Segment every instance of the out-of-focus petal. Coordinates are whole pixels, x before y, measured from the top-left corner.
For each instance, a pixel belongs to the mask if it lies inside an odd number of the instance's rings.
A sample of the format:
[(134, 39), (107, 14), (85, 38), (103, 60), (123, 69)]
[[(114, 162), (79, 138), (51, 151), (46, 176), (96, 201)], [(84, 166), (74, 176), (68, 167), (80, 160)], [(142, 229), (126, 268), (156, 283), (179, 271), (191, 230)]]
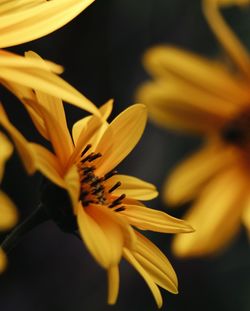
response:
[(3, 176), (5, 163), (6, 161), (11, 155), (13, 151), (13, 147), (12, 145), (7, 138), (1, 131), (0, 134), (0, 147), (1, 145), (0, 154), (0, 181), (2, 180)]
[(18, 218), (18, 214), (16, 208), (14, 204), (4, 192), (0, 191), (0, 230), (2, 231), (7, 230), (14, 226), (16, 223)]
[(119, 269), (117, 265), (115, 266), (113, 266), (108, 269), (108, 304), (112, 305), (116, 303), (117, 298), (119, 290)]
[(0, 250), (0, 273), (2, 273), (5, 269), (7, 265), (7, 258), (5, 254), (1, 248)]

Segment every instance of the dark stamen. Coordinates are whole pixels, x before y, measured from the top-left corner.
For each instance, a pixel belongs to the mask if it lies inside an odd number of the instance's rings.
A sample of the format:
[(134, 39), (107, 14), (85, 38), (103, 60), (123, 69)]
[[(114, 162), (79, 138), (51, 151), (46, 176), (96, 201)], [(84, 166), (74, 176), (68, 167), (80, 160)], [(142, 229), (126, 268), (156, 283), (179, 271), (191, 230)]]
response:
[(86, 155), (86, 152), (93, 146), (90, 144), (88, 144), (82, 152), (81, 154), (81, 158), (85, 153)]
[(89, 193), (87, 190), (83, 190), (80, 195), (80, 200), (83, 200), (85, 196), (86, 197)]
[(110, 172), (106, 174), (105, 173), (104, 180), (107, 180), (118, 173), (116, 170), (114, 170)]
[(89, 172), (93, 172), (96, 168), (93, 166), (89, 167), (84, 167), (82, 170), (84, 175), (88, 174)]
[(87, 201), (82, 201), (82, 206), (87, 206), (92, 203), (94, 203), (94, 201), (92, 200), (85, 200)]
[(114, 210), (116, 212), (121, 212), (125, 210), (125, 207), (123, 206), (120, 207)]
[(87, 156), (81, 160), (82, 165), (83, 164), (88, 161), (93, 157), (94, 153), (93, 152), (91, 153)]
[(116, 206), (120, 204), (121, 204), (121, 202), (126, 196), (127, 195), (123, 194), (120, 196), (112, 202), (109, 206), (111, 208)]
[(121, 186), (121, 182), (118, 181), (108, 192), (111, 193), (119, 187)]
[(103, 155), (100, 153), (96, 153), (98, 154), (95, 154), (92, 156), (91, 157), (89, 160), (89, 162), (91, 162), (97, 159), (98, 158), (99, 158)]

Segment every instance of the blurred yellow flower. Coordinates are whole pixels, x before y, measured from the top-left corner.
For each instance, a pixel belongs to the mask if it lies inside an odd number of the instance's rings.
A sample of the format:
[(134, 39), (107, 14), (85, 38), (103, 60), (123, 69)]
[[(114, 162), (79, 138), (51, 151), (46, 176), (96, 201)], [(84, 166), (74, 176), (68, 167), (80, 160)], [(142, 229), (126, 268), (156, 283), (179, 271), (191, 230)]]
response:
[[(17, 212), (13, 202), (12, 202), (4, 192), (0, 190), (0, 231), (8, 230), (9, 229), (15, 225), (17, 221)], [(6, 137), (1, 131), (0, 134), (0, 143), (1, 147), (0, 152), (0, 182), (2, 181), (4, 170), (5, 163), (7, 160), (11, 155), (13, 151), (13, 149), (12, 145)], [(7, 263), (6, 256), (2, 250), (0, 248), (0, 274), (5, 268)]]
[(74, 124), (72, 132), (73, 141), (69, 132), (62, 103), (60, 100), (40, 92), (36, 91), (37, 102), (30, 102), (31, 109), (39, 113), (34, 113), (34, 121), (38, 130), (52, 145), (53, 153), (39, 144), (30, 143), (29, 147), (33, 152), (36, 167), (55, 184), (66, 189), (70, 195), (74, 214), (76, 216), (81, 237), (91, 254), (102, 267), (108, 270), (109, 289), (108, 294), (108, 301), (111, 305), (116, 302), (119, 286), (119, 274), (118, 265), (123, 255), (142, 276), (152, 292), (159, 308), (162, 304), (162, 298), (158, 286), (177, 294), (177, 279), (174, 271), (167, 259), (154, 244), (138, 233), (133, 227), (143, 230), (148, 230), (166, 233), (189, 232), (193, 229), (184, 222), (159, 211), (145, 207), (139, 200), (148, 200), (156, 197), (158, 193), (153, 185), (131, 176), (118, 175), (114, 168), (127, 156), (137, 143), (143, 132), (147, 116), (145, 106), (140, 104), (134, 105), (125, 110), (109, 124), (105, 121), (111, 113), (112, 107), (112, 100), (100, 108), (101, 120), (93, 115), (80, 120)]
[(195, 228), (196, 232), (189, 235), (176, 236), (173, 245), (174, 253), (180, 256), (198, 256), (210, 254), (219, 250), (229, 242), (239, 229), (242, 221), (250, 233), (250, 198), (249, 194), (250, 176), (249, 172), (250, 138), (250, 59), (248, 53), (223, 19), (218, 9), (219, 5), (240, 4), (246, 4), (250, 1), (227, 1), (203, 0), (203, 6), (204, 12), (211, 28), (230, 59), (231, 65), (207, 59), (171, 46), (161, 46), (153, 48), (147, 52), (144, 59), (146, 69), (154, 76), (154, 81), (146, 83), (138, 90), (138, 99), (148, 105), (151, 118), (157, 123), (166, 127), (187, 131), (204, 136), (205, 144), (202, 149), (179, 166), (170, 177), (164, 188), (164, 197), (169, 204), (176, 205), (195, 200), (194, 204), (185, 215), (185, 219)]

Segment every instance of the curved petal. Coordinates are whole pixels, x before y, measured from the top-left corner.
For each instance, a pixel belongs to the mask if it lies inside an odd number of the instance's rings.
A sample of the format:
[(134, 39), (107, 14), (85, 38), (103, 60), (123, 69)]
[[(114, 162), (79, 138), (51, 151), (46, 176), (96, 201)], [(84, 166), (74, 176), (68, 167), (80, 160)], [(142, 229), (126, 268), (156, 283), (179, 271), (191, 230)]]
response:
[(109, 179), (105, 182), (105, 184), (108, 189), (112, 189), (112, 188), (116, 183), (120, 182), (121, 184), (116, 190), (112, 191), (112, 195), (117, 196), (119, 196), (125, 193), (127, 198), (131, 198), (137, 200), (150, 200), (158, 196), (158, 193), (155, 186), (152, 184), (131, 176), (125, 175), (115, 175)]
[(5, 254), (1, 248), (0, 250), (0, 273), (2, 273), (5, 269), (7, 265), (7, 258)]
[(121, 258), (122, 254), (122, 249), (124, 242), (123, 235), (121, 230), (119, 226), (109, 217), (107, 213), (102, 212), (103, 207), (99, 208), (93, 205), (85, 208), (79, 203), (77, 210), (77, 217), (80, 233), (83, 240), (88, 249), (92, 255), (95, 259), (102, 267), (107, 269), (118, 264)]
[(177, 130), (187, 130), (196, 133), (209, 133), (219, 129), (237, 113), (241, 107), (237, 102), (231, 102), (212, 94), (205, 90), (201, 90), (187, 82), (172, 80), (163, 80), (144, 84), (137, 92), (137, 98), (142, 102), (147, 105), (151, 119), (162, 126), (169, 128), (172, 127)]
[(165, 201), (172, 205), (182, 204), (194, 198), (200, 191), (206, 182), (215, 175), (224, 169), (236, 163), (239, 158), (238, 150), (229, 146), (225, 146), (220, 143), (210, 141), (202, 150), (196, 153), (179, 165), (170, 176), (165, 186), (164, 195)]
[(174, 294), (178, 293), (178, 282), (176, 274), (171, 264), (166, 257), (155, 244), (154, 244), (148, 239), (136, 231), (137, 239), (137, 244), (136, 251), (133, 253), (135, 257), (142, 266), (149, 274), (156, 284)]
[(176, 255), (181, 257), (192, 256), (201, 256), (210, 254), (214, 252), (218, 251), (228, 243), (240, 227), (242, 211), (244, 207), (243, 201), (248, 190), (248, 180), (244, 175), (244, 170), (233, 168), (228, 168), (227, 171), (220, 173), (217, 177), (212, 179), (209, 184), (205, 187), (196, 203), (188, 212), (185, 218), (196, 230), (194, 233), (187, 235), (179, 235), (175, 237), (173, 244), (173, 250)]
[(128, 205), (124, 204), (125, 210), (119, 213), (124, 216), (125, 216), (129, 223), (134, 226), (142, 230), (148, 230), (165, 233), (173, 233), (192, 232), (193, 228), (189, 224), (182, 220), (171, 216), (161, 211), (156, 210), (136, 205)]
[(26, 3), (18, 8), (15, 3), (17, 1), (11, 1), (14, 5), (9, 4), (9, 10), (6, 12), (1, 14), (0, 25), (0, 48), (7, 47), (30, 41), (39, 38), (48, 34), (63, 26), (79, 14), (95, 0), (53, 0), (51, 1), (33, 1), (32, 5), (27, 5)]
[(220, 64), (216, 63), (192, 53), (170, 46), (159, 46), (151, 49), (146, 53), (144, 61), (146, 68), (155, 75), (166, 78), (177, 79), (181, 81), (188, 81), (189, 84), (225, 99), (231, 102), (247, 103), (249, 96), (247, 89), (247, 85), (241, 80), (237, 80), (232, 73)]
[(29, 147), (29, 143), (28, 142), (24, 137), (10, 122), (3, 108), (4, 107), (0, 105), (0, 123), (6, 130), (11, 137), (19, 154), (24, 165), (28, 173), (30, 174), (34, 173), (35, 170), (34, 157)]
[(62, 169), (58, 160), (55, 156), (55, 155), (45, 148), (44, 147), (34, 143), (30, 143), (29, 146), (32, 153), (34, 157), (35, 163), (35, 167), (50, 180), (54, 183), (60, 187), (65, 188), (67, 188), (65, 182), (63, 178), (63, 169)]
[(116, 303), (117, 298), (119, 290), (119, 269), (117, 265), (115, 266), (113, 266), (108, 269), (108, 304), (112, 305)]
[(228, 54), (233, 62), (237, 65), (239, 70), (249, 78), (250, 78), (250, 60), (248, 52), (241, 43), (240, 41), (223, 18), (219, 10), (219, 6), (224, 5), (243, 5), (247, 3), (249, 4), (249, 1), (229, 1), (213, 0), (214, 1), (208, 0), (202, 1), (204, 14), (208, 22), (210, 27), (217, 38), (219, 42)]
[(97, 166), (96, 174), (101, 176), (110, 171), (120, 163), (132, 150), (138, 142), (142, 135), (144, 130), (147, 118), (147, 114), (146, 107), (140, 103), (135, 105), (131, 106), (124, 111), (114, 119), (105, 132), (96, 148), (96, 150), (102, 154), (102, 156), (96, 166)]
[(7, 138), (1, 131), (0, 134), (0, 143), (1, 147), (0, 152), (0, 181), (2, 180), (3, 176), (5, 163), (6, 161), (11, 155), (13, 151), (13, 147), (12, 145)]
[(2, 231), (7, 230), (14, 226), (17, 223), (18, 215), (16, 208), (14, 204), (9, 198), (6, 194), (1, 191), (0, 192), (0, 230)]
[(129, 249), (124, 248), (123, 251), (124, 258), (134, 267), (143, 278), (147, 284), (152, 293), (155, 300), (159, 309), (160, 308), (162, 307), (162, 297), (158, 287), (157, 286), (151, 277), (147, 272), (141, 265), (133, 255)]
[(71, 199), (73, 208), (74, 209), (74, 213), (77, 214), (77, 206), (79, 198), (80, 192), (80, 186), (81, 188), (80, 179), (79, 173), (76, 166), (74, 165), (72, 165), (65, 175), (64, 178), (65, 182), (67, 186), (67, 189)]

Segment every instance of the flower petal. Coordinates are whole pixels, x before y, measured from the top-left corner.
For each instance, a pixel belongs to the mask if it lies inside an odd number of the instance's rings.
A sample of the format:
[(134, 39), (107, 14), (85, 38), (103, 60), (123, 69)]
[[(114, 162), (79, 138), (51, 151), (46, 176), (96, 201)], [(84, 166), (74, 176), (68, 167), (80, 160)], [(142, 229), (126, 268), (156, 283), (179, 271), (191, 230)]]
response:
[(65, 188), (66, 188), (66, 184), (63, 178), (63, 171), (58, 160), (53, 153), (52, 153), (48, 150), (42, 146), (34, 143), (30, 143), (29, 146), (32, 153), (34, 157), (35, 163), (35, 167), (42, 173), (50, 180), (54, 183), (60, 187)]
[(143, 278), (147, 284), (152, 293), (155, 300), (159, 309), (160, 308), (162, 307), (162, 297), (158, 287), (157, 286), (151, 277), (147, 272), (141, 265), (133, 255), (130, 250), (129, 250), (125, 248), (123, 250), (123, 254), (125, 258), (138, 272)]
[(29, 174), (30, 174), (34, 173), (35, 169), (34, 158), (32, 153), (29, 147), (29, 143), (28, 142), (24, 137), (10, 122), (3, 108), (4, 107), (0, 105), (0, 123), (6, 130), (11, 137), (19, 154), (26, 169)]
[(152, 184), (131, 176), (125, 175), (114, 175), (114, 176), (106, 181), (105, 184), (110, 190), (117, 182), (121, 182), (121, 185), (114, 191), (112, 191), (112, 195), (117, 196), (119, 196), (125, 193), (127, 198), (130, 198), (138, 200), (150, 200), (158, 196), (158, 193), (155, 186)]
[(118, 264), (121, 258), (122, 254), (122, 248), (124, 243), (123, 236), (122, 232), (119, 226), (109, 217), (107, 213), (103, 213), (104, 206), (99, 208), (93, 205), (85, 208), (79, 203), (77, 211), (77, 218), (81, 236), (86, 245), (88, 249), (95, 259), (102, 267), (107, 269)]
[(0, 181), (2, 180), (3, 176), (5, 163), (6, 161), (11, 155), (13, 151), (13, 147), (12, 145), (7, 138), (1, 131), (0, 134), (0, 143), (1, 147), (0, 154)]
[(1, 248), (0, 250), (0, 273), (2, 273), (5, 269), (7, 265), (7, 258), (5, 254)]
[[(89, 6), (94, 0), (53, 0), (51, 1), (35, 1), (33, 5), (28, 6), (26, 4), (17, 9), (15, 2), (13, 7), (10, 6), (8, 12), (2, 13), (0, 21), (0, 48), (7, 47), (30, 41), (39, 38), (48, 34), (63, 26)], [(37, 2), (37, 5), (34, 4)]]
[(192, 232), (193, 230), (189, 224), (182, 220), (171, 216), (161, 211), (156, 210), (136, 205), (128, 205), (124, 204), (125, 210), (119, 213), (126, 217), (127, 221), (132, 225), (142, 230), (148, 230), (165, 233), (171, 233)]
[(110, 171), (120, 163), (132, 150), (138, 142), (141, 137), (143, 133), (146, 122), (147, 116), (146, 107), (141, 104), (137, 104), (128, 108), (115, 118), (109, 126), (103, 135), (96, 149), (96, 150), (102, 154), (97, 166), (96, 174), (100, 176)]
[(229, 26), (223, 18), (219, 10), (219, 5), (229, 5), (236, 4), (241, 5), (246, 4), (246, 1), (241, 2), (237, 1), (233, 1), (223, 0), (225, 1), (217, 0), (215, 1), (207, 0), (202, 1), (203, 9), (204, 14), (208, 22), (210, 27), (217, 38), (219, 42), (228, 54), (233, 62), (238, 66), (239, 70), (249, 78), (250, 78), (250, 60), (248, 52), (241, 43), (240, 41), (230, 28)]
[(219, 250), (228, 243), (240, 227), (242, 211), (244, 207), (242, 200), (245, 200), (245, 195), (248, 188), (248, 181), (241, 169), (232, 168), (228, 168), (225, 172), (221, 172), (218, 176), (212, 179), (205, 187), (195, 205), (190, 209), (184, 219), (187, 221), (195, 228), (196, 232), (188, 235), (179, 235), (175, 237), (173, 245), (173, 250), (176, 255), (181, 257), (188, 256), (200, 256), (207, 255)]
[(196, 153), (182, 163), (175, 169), (165, 185), (164, 199), (171, 205), (182, 204), (193, 199), (201, 190), (205, 182), (207, 182), (211, 177), (227, 167), (237, 162), (239, 155), (237, 149), (229, 146), (224, 146), (222, 143), (214, 141), (209, 141), (207, 145), (200, 151)]
[(177, 277), (175, 272), (171, 264), (166, 257), (155, 244), (154, 244), (148, 239), (136, 231), (137, 239), (137, 244), (136, 251), (133, 253), (135, 257), (142, 266), (150, 275), (156, 284), (172, 293), (178, 293), (178, 288), (177, 290), (178, 282)]
[(80, 191), (80, 186), (81, 186), (80, 182), (80, 178), (79, 173), (77, 169), (76, 165), (72, 165), (65, 175), (64, 178), (65, 182), (67, 186), (67, 189), (71, 199), (75, 215), (77, 212), (77, 204), (79, 199)]
[(157, 76), (185, 81), (194, 86), (216, 95), (230, 102), (236, 102), (247, 103), (247, 98), (249, 97), (246, 84), (242, 81), (236, 79), (234, 75), (230, 72), (221, 64), (216, 63), (192, 53), (170, 46), (160, 46), (150, 49), (145, 56), (145, 67), (152, 73)]
[(108, 269), (108, 304), (112, 305), (116, 303), (117, 298), (119, 290), (119, 270), (117, 265), (115, 266), (113, 266)]
[(7, 230), (14, 226), (17, 222), (18, 216), (17, 210), (14, 204), (4, 192), (0, 191), (0, 230), (2, 231)]

